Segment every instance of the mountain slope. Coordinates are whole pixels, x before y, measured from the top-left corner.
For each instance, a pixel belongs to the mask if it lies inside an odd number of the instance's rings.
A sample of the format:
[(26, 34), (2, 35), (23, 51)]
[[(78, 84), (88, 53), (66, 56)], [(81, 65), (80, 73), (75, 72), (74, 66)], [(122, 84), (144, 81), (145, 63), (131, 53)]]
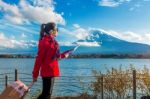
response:
[(110, 35), (108, 35), (108, 34), (98, 30), (92, 30), (91, 32), (90, 30), (90, 35), (88, 35), (85, 39), (79, 40), (73, 43), (74, 44), (81, 44), (87, 42), (98, 42), (96, 43), (100, 45), (96, 47), (81, 46), (76, 52), (77, 53), (96, 53), (113, 54), (150, 54), (150, 45), (137, 43), (130, 42), (119, 39)]

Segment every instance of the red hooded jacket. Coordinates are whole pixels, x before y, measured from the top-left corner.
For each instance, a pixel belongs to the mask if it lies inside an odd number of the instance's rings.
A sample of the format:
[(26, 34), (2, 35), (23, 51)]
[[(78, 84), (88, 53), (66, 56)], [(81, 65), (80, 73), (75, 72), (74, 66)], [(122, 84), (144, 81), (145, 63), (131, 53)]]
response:
[[(34, 78), (37, 78), (39, 74), (39, 70), (40, 71), (40, 75), (43, 77), (55, 77), (59, 76), (59, 69), (58, 58), (55, 57), (59, 48), (59, 44), (57, 42), (53, 37), (46, 35), (40, 40), (39, 41), (38, 48), (38, 52), (36, 57), (34, 66), (33, 71), (32, 73)], [(60, 55), (59, 53), (59, 58), (63, 58), (65, 57), (65, 53), (61, 53)]]

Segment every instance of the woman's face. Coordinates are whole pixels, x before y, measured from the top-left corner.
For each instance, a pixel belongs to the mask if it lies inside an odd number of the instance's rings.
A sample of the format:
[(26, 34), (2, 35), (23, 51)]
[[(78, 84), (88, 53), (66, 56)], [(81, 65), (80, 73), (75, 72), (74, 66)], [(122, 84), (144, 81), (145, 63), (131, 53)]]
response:
[(58, 34), (58, 29), (54, 29), (56, 30), (53, 30), (52, 36), (56, 37)]

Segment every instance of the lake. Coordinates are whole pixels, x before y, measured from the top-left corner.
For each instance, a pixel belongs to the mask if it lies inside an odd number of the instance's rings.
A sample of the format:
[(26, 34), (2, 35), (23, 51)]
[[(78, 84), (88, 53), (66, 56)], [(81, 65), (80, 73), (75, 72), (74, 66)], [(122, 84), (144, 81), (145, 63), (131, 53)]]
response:
[[(57, 78), (56, 78), (55, 82), (56, 82), (54, 87), (53, 90), (53, 95), (55, 96), (70, 95), (74, 95), (78, 94), (83, 90), (79, 81), (89, 82), (94, 78), (90, 77), (92, 76), (92, 70), (98, 70), (104, 73), (105, 73), (106, 69), (107, 68), (111, 69), (113, 67), (117, 68), (121, 66), (122, 66), (123, 70), (131, 65), (139, 69), (145, 67), (143, 66), (147, 66), (150, 70), (150, 59), (64, 59), (59, 61), (60, 67), (61, 77)], [(16, 59), (14, 58), (7, 59), (5, 58), (1, 58), (0, 61), (0, 74), (7, 73), (11, 73), (9, 74), (8, 75), (9, 79), (8, 77), (9, 82), (12, 82), (14, 79), (14, 73), (15, 69), (18, 69), (19, 77), (19, 79), (23, 81), (24, 83), (28, 85), (31, 83), (32, 79), (31, 75), (26, 75), (22, 73), (24, 73), (31, 74), (35, 59), (31, 58)], [(41, 78), (39, 77), (38, 81), (32, 88), (30, 92), (32, 94), (36, 94), (42, 87), (41, 88), (42, 83), (41, 82)], [(4, 88), (4, 75), (0, 75), (0, 93)], [(81, 76), (81, 78), (78, 77)]]

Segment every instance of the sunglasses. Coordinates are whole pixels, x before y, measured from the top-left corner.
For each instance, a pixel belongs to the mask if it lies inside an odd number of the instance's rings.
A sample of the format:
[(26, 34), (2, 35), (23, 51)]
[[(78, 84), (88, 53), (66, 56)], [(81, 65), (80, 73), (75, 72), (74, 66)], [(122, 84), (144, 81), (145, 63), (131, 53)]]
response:
[(58, 28), (56, 28), (53, 30), (58, 32)]

